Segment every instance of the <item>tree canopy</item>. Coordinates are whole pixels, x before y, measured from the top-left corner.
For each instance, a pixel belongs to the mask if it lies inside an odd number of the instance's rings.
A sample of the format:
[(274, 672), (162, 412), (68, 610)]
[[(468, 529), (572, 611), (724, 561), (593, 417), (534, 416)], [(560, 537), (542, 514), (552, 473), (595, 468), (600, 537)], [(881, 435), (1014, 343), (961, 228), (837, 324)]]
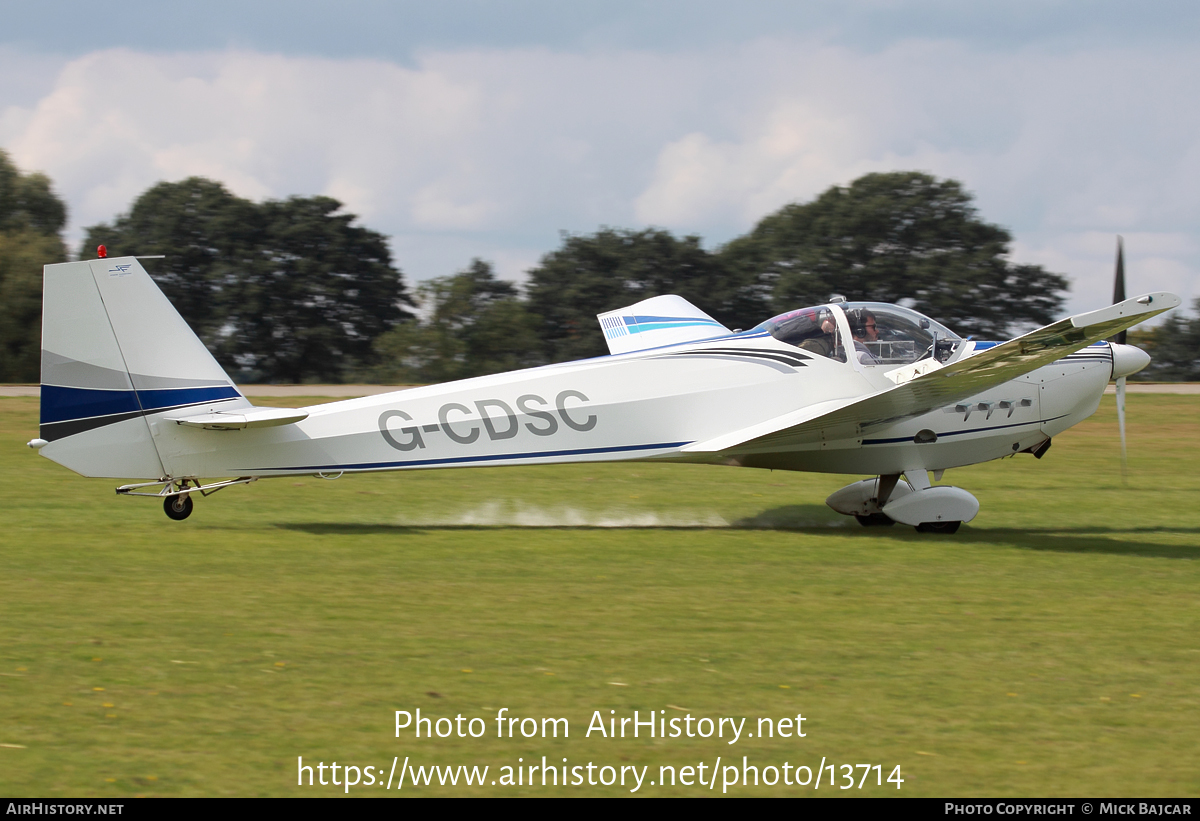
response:
[(14, 166), (6, 153), (0, 149), (0, 381), (37, 382), (40, 370), (40, 339), (43, 264), (66, 261), (66, 248), (60, 236), (66, 221), (66, 205), (53, 193), (49, 179), (41, 173), (23, 174)]
[(234, 196), (219, 184), (198, 177), (175, 183), (160, 183), (147, 191), (112, 224), (89, 227), (80, 256), (90, 256), (98, 244), (106, 245), (111, 255), (165, 255), (165, 259), (146, 263), (147, 270), (225, 368), (245, 380), (297, 382), (338, 381), (375, 361), (373, 340), (409, 316), (410, 299), (383, 235), (354, 225), (355, 215), (340, 213), (341, 203), (326, 196), (254, 203)]
[(40, 173), (22, 174), (12, 163), (6, 152), (0, 149), (0, 233), (27, 230), (46, 235), (58, 235), (65, 226), (67, 213), (65, 204), (53, 193), (49, 178)]
[(1161, 325), (1144, 330), (1131, 331), (1128, 342), (1143, 348), (1151, 357), (1151, 363), (1146, 369), (1134, 375), (1131, 379), (1146, 381), (1200, 381), (1200, 298), (1192, 303), (1192, 317), (1178, 311), (1172, 312)]
[(591, 236), (563, 235), (563, 247), (544, 256), (538, 266), (530, 271), (527, 291), (530, 310), (540, 317), (539, 333), (547, 359), (554, 362), (603, 355), (608, 351), (595, 316), (653, 296), (673, 293), (684, 297), (723, 323), (740, 327), (754, 324), (766, 317), (767, 304), (753, 279), (739, 277), (724, 266), (720, 258), (703, 249), (699, 236), (688, 236), (680, 239), (663, 230), (651, 229), (637, 231), (604, 229)]
[[(982, 220), (962, 184), (917, 172), (868, 174), (845, 186), (833, 186), (809, 202), (789, 204), (762, 219), (750, 232), (711, 252), (697, 236), (677, 237), (664, 230), (603, 228), (590, 235), (569, 234), (533, 268), (523, 289), (498, 278), (488, 262), (475, 258), (462, 272), (424, 282), (415, 293), (422, 307), (419, 318), (383, 235), (359, 226), (336, 200), (322, 196), (256, 203), (234, 196), (219, 183), (199, 177), (153, 186), (112, 222), (88, 228), (79, 256), (91, 257), (100, 243), (113, 255), (165, 255), (145, 267), (220, 362), (240, 381), (307, 382), (367, 378), (385, 382), (436, 382), (606, 354), (607, 348), (595, 316), (653, 296), (677, 293), (731, 328), (749, 328), (775, 313), (828, 300), (831, 295), (908, 305), (963, 333), (999, 340), (1052, 320), (1063, 307), (1066, 279), (1039, 266), (1011, 263), (1009, 231)], [(67, 210), (43, 174), (22, 174), (0, 150), (0, 380), (31, 381), (38, 379), (42, 265), (67, 258), (61, 237)], [(1175, 316), (1159, 327), (1136, 333), (1155, 359), (1142, 378), (1199, 380), (1200, 317)]]
[(904, 303), (960, 332), (1004, 340), (1022, 327), (1048, 324), (1062, 308), (1066, 279), (1034, 265), (1014, 265), (1007, 258), (1011, 236), (1004, 228), (980, 220), (969, 195), (955, 180), (940, 180), (920, 172), (869, 173), (845, 187), (833, 186), (811, 202), (790, 204), (763, 219), (750, 233), (727, 244), (718, 256), (740, 279), (752, 278), (769, 291), (776, 311), (826, 301), (833, 292), (851, 299)]
[(803, 305), (824, 303), (835, 292), (854, 300), (897, 302), (917, 309), (963, 333), (1003, 340), (1026, 327), (1049, 323), (1061, 309), (1067, 280), (1036, 265), (1017, 265), (1007, 260), (1011, 236), (1005, 229), (982, 221), (959, 183), (916, 172), (865, 175), (846, 187), (832, 187), (810, 202), (790, 204), (761, 220), (752, 231), (714, 252), (705, 251), (698, 236), (678, 238), (660, 229), (633, 231), (605, 228), (592, 235), (564, 235), (561, 247), (545, 256), (530, 273), (527, 291), (530, 310), (541, 318), (539, 333), (547, 360), (560, 361), (600, 355), (607, 351), (594, 315), (668, 292), (681, 295), (729, 327), (750, 327), (774, 314)]
[(540, 348), (534, 318), (527, 312), (516, 287), (511, 283), (498, 279), (489, 263), (475, 258), (466, 269), (451, 277), (437, 278), (422, 283), (417, 290), (417, 298), (426, 316), (418, 322), (404, 323), (380, 337), (375, 344), (381, 361), (371, 376), (382, 382), (405, 383), (437, 382), (501, 372), (541, 364)]

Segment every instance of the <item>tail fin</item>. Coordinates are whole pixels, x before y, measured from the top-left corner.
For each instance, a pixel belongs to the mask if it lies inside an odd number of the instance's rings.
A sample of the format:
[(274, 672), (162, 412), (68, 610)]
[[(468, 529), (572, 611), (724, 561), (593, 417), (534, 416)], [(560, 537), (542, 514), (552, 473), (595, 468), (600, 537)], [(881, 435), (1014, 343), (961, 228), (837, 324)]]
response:
[(731, 335), (731, 331), (678, 295), (662, 295), (645, 300), (628, 307), (598, 315), (610, 352), (616, 354)]
[(40, 437), (48, 443), (41, 447), (41, 454), (85, 476), (156, 479), (166, 476), (148, 418), (163, 411), (186, 407), (231, 409), (251, 406), (134, 257), (82, 261), (44, 266)]

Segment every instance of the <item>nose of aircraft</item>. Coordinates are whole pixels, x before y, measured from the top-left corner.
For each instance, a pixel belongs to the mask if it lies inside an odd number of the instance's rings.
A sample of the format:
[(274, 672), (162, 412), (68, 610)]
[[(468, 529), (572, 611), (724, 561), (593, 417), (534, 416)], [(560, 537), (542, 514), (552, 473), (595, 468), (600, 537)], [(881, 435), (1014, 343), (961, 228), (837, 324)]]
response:
[(1151, 362), (1151, 357), (1139, 348), (1125, 344), (1111, 343), (1113, 358), (1113, 365), (1112, 378), (1115, 379), (1129, 376), (1140, 371)]

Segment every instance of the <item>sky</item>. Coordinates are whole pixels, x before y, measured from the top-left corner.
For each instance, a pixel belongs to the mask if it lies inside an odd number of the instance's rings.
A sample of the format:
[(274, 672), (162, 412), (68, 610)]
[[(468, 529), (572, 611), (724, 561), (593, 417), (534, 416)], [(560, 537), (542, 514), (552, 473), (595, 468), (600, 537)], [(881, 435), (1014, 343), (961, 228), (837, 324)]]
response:
[(1071, 280), (1068, 314), (1110, 303), (1116, 235), (1125, 237), (1128, 293), (1169, 290), (1189, 300), (1200, 298), (1200, 9), (1196, 3), (877, 1), (783, 2), (476, 0), (307, 2), (0, 2), (0, 145), (22, 170), (46, 172), (69, 208), (68, 242), (76, 249), (85, 227), (112, 220), (154, 183), (204, 175), (253, 200), (327, 194), (388, 238), (409, 283), (454, 273), (479, 256), (515, 282), (561, 243), (561, 234), (654, 226), (719, 247), (786, 203), (804, 201), (868, 172), (918, 170), (962, 181), (983, 217), (1013, 233), (1012, 261), (1041, 264)]

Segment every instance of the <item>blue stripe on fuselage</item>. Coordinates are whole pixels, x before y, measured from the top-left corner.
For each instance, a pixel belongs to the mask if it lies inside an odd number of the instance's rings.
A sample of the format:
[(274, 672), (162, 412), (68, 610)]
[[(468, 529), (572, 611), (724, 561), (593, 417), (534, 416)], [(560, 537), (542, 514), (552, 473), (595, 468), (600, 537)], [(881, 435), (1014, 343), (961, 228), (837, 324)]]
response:
[(528, 452), (501, 454), (479, 454), (471, 456), (451, 457), (397, 461), (319, 465), (305, 465), (281, 467), (236, 468), (234, 472), (286, 471), (381, 470), (391, 468), (477, 463), (526, 459), (628, 452), (643, 450), (673, 450), (689, 445), (691, 441), (665, 443)]
[[(1063, 418), (1065, 414), (1042, 420), (1031, 420), (1022, 422), (1002, 424), (976, 428), (935, 433), (936, 437), (941, 438), (959, 435), (994, 431), (1007, 428), (1046, 424)], [(864, 446), (885, 444), (914, 443), (914, 436), (905, 436), (882, 439), (863, 439), (862, 443)]]
[[(988, 341), (976, 340), (974, 351), (980, 351), (989, 349), (1003, 343), (995, 341)], [(1085, 352), (1088, 348), (1095, 347), (1108, 347), (1109, 342), (1101, 340), (1092, 344), (1081, 350)]]

